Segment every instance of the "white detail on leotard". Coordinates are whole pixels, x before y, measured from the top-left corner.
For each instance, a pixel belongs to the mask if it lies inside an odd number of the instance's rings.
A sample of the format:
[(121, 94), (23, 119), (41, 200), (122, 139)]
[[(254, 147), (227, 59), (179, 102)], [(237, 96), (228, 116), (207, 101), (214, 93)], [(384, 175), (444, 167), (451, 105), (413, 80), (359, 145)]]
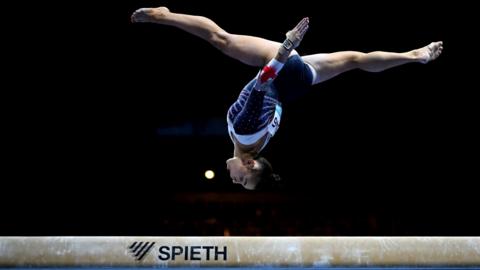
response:
[(254, 144), (259, 140), (265, 135), (268, 134), (260, 150), (262, 151), (269, 141), (271, 137), (273, 137), (278, 130), (279, 129), (282, 112), (282, 107), (277, 104), (275, 108), (275, 112), (274, 116), (267, 126), (262, 129), (254, 134), (244, 135), (236, 134), (234, 129), (233, 124), (227, 116), (228, 130), (229, 135), (232, 141), (235, 142), (234, 138), (243, 145), (250, 145)]

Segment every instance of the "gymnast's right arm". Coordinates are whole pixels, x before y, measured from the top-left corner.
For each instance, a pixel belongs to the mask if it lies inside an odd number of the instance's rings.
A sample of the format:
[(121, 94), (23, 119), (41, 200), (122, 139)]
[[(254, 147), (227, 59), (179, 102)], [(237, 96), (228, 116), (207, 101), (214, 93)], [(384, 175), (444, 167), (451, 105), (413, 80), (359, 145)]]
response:
[(270, 61), (259, 73), (253, 90), (250, 94), (245, 105), (236, 118), (233, 124), (235, 131), (239, 134), (251, 134), (255, 132), (259, 125), (263, 102), (267, 87), (276, 78), (293, 49), (298, 47), (304, 35), (308, 29), (309, 19), (306, 17), (299, 22), (294, 29), (293, 29), (286, 34), (287, 38), (280, 47), (275, 58)]
[(308, 28), (309, 18), (303, 18), (297, 25), (295, 28), (287, 33), (287, 38), (280, 47), (275, 58), (270, 61), (258, 74), (254, 89), (250, 94), (245, 105), (236, 118), (233, 124), (235, 131), (239, 134), (251, 134), (255, 132), (260, 122), (260, 118), (262, 111), (263, 102), (267, 87), (276, 78), (290, 54), (300, 43)]
[(307, 16), (301, 20), (296, 26), (295, 28), (290, 31), (286, 34), (287, 37), (280, 47), (274, 59), (271, 60), (259, 73), (254, 89), (258, 91), (262, 91), (265, 87), (275, 79), (282, 68), (284, 64), (293, 50), (298, 47), (305, 34), (308, 29), (309, 20)]

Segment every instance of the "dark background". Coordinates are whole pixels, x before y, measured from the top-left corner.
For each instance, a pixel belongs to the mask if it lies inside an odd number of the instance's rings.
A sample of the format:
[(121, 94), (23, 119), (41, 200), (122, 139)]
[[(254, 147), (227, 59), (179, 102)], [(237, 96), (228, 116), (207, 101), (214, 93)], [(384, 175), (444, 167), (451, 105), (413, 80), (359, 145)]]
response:
[[(178, 1), (135, 1), (67, 4), (39, 3), (26, 6), (9, 23), (12, 38), (8, 69), (4, 74), (7, 84), (4, 174), (2, 181), (0, 235), (378, 235), (478, 235), (480, 223), (476, 219), (477, 207), (478, 158), (475, 68), (471, 68), (475, 55), (469, 48), (474, 32), (468, 7), (460, 4), (445, 6), (432, 1), (389, 3), (296, 0), (288, 6), (278, 1)], [(249, 192), (230, 183), (224, 161), (232, 155), (233, 147), (226, 133), (226, 111), (244, 85), (259, 71), (229, 58), (204, 41), (172, 27), (129, 23), (130, 14), (139, 7), (168, 6), (170, 11), (207, 16), (231, 33), (254, 35), (278, 41), (304, 16), (311, 17), (310, 29), (298, 50), (300, 54), (353, 50), (364, 51), (407, 51), (440, 40), (444, 40), (444, 52), (439, 59), (427, 65), (408, 64), (378, 74), (354, 70), (314, 87), (306, 97), (283, 110), (282, 127), (264, 152), (287, 185), (283, 191)], [(216, 178), (207, 182), (202, 175), (207, 168), (215, 171)]]

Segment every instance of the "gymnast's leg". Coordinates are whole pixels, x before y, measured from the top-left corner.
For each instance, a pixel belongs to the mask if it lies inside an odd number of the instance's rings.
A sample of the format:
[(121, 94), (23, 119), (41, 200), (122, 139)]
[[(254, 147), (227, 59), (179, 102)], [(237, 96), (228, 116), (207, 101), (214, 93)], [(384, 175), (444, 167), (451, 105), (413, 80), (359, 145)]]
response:
[(205, 40), (225, 54), (248, 65), (261, 67), (274, 58), (280, 46), (280, 43), (253, 36), (231, 34), (222, 29), (214, 22), (210, 19), (202, 16), (197, 16), (170, 12), (168, 8), (164, 7), (156, 8), (142, 8), (135, 11), (131, 17), (132, 22), (147, 22), (173, 26), (199, 37)]
[(433, 42), (426, 46), (406, 52), (399, 53), (393, 52), (376, 51), (368, 53), (349, 51), (338, 52), (327, 54), (318, 54), (303, 56), (302, 59), (312, 67), (316, 71), (313, 84), (316, 84), (332, 78), (344, 72), (354, 69), (359, 69), (371, 72), (380, 72), (390, 68), (413, 62), (423, 63), (427, 63), (437, 58), (441, 53), (443, 49), (443, 43), (441, 42)]

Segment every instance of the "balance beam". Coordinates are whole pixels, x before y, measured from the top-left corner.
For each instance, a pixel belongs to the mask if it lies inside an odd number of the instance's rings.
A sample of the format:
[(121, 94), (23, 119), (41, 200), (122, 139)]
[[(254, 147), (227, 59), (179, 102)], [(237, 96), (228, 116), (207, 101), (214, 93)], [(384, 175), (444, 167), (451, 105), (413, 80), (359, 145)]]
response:
[(480, 266), (480, 237), (0, 237), (0, 267), (319, 267), (323, 268), (334, 267), (465, 267)]

